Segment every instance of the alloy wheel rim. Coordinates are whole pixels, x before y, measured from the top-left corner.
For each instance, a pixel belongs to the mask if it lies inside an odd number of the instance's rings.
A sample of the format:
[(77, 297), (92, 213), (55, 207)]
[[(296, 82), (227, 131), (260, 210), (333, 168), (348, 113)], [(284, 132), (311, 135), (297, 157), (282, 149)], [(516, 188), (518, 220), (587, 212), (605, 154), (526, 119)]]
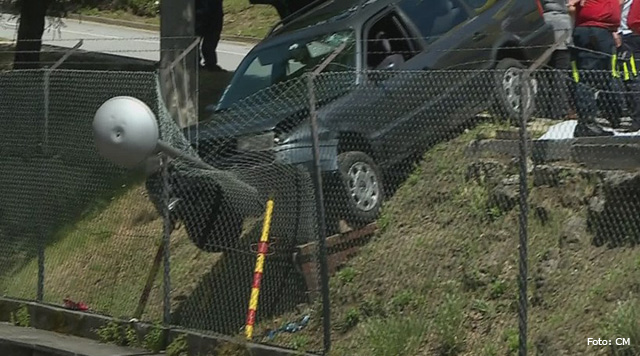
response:
[(348, 169), (348, 187), (350, 197), (360, 211), (369, 211), (375, 208), (380, 198), (380, 192), (377, 175), (369, 164), (362, 162), (356, 162)]

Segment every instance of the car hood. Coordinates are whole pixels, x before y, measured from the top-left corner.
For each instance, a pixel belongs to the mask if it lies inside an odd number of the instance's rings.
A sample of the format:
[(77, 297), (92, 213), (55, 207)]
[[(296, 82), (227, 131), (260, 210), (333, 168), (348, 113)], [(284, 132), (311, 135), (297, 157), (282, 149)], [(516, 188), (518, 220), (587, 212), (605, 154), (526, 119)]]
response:
[(305, 77), (300, 79), (273, 86), (239, 101), (226, 109), (218, 110), (213, 113), (211, 119), (204, 123), (187, 127), (185, 132), (192, 142), (215, 139), (222, 139), (226, 137), (233, 137), (273, 130), (282, 122), (293, 117), (304, 115), (308, 112), (309, 99)]
[[(185, 133), (192, 143), (260, 133), (272, 130), (278, 132), (287, 132), (304, 120), (308, 118), (310, 101), (307, 78), (302, 77), (295, 80), (275, 85), (235, 103), (227, 109), (216, 111), (208, 122), (195, 125), (186, 128)], [(353, 81), (350, 77), (340, 80), (334, 76), (330, 76), (323, 78), (318, 78), (316, 83), (318, 88), (315, 92), (318, 109), (344, 95), (354, 88)], [(322, 85), (328, 81), (333, 85)]]

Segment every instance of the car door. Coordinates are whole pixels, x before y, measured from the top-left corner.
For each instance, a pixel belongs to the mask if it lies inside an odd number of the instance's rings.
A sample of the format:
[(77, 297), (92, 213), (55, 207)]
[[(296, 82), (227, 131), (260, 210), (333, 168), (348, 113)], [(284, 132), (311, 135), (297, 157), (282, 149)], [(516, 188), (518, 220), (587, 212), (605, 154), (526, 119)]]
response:
[(412, 98), (406, 86), (406, 80), (410, 79), (404, 69), (422, 49), (417, 34), (407, 27), (394, 7), (388, 7), (367, 20), (362, 29), (362, 62), (365, 69), (363, 83), (351, 105), (356, 108), (355, 112), (361, 126), (375, 150), (381, 153), (376, 158), (379, 163), (384, 165), (387, 161), (402, 158), (411, 152), (416, 143), (417, 136), (412, 134), (411, 126), (417, 124), (406, 114), (411, 112), (418, 103)]
[[(465, 26), (470, 19), (468, 9), (458, 0), (403, 0), (396, 3), (393, 12), (406, 31), (404, 52), (409, 52), (409, 58), (396, 67), (399, 71), (394, 71), (393, 76), (378, 83), (386, 91), (385, 102), (380, 109), (392, 113), (384, 126), (372, 135), (382, 143), (384, 153), (401, 149), (403, 154), (409, 154), (416, 150), (423, 151), (442, 138), (451, 136), (453, 128), (461, 121), (468, 119), (474, 115), (473, 108), (477, 106), (478, 98), (469, 91), (470, 76), (475, 73), (469, 70), (479, 67), (476, 54), (468, 50), (474, 40), (472, 35), (465, 31)], [(366, 32), (364, 37), (369, 39), (365, 47), (365, 56), (375, 53), (372, 49), (375, 42), (370, 39), (379, 37)], [(374, 66), (368, 60), (369, 69)], [(369, 26), (369, 30), (377, 26)], [(406, 49), (413, 45), (414, 49)]]
[(399, 10), (419, 32), (424, 39), (426, 50), (417, 56), (411, 69), (420, 69), (430, 71), (425, 78), (429, 85), (436, 86), (435, 90), (443, 93), (437, 102), (432, 103), (438, 111), (451, 117), (451, 124), (457, 124), (480, 111), (486, 105), (488, 93), (492, 92), (489, 85), (493, 83), (485, 70), (491, 66), (492, 40), (500, 31), (486, 26), (487, 21), (481, 21), (475, 9), (468, 6), (468, 2), (483, 0), (402, 0), (397, 3)]

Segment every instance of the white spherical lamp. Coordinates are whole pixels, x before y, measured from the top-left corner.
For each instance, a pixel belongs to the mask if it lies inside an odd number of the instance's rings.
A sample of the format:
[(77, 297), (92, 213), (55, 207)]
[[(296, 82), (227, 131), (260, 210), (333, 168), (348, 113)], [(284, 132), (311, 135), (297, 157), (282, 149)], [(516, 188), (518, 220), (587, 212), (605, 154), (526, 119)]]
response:
[(130, 169), (136, 168), (156, 151), (159, 137), (159, 130), (156, 118), (151, 109), (141, 100), (127, 96), (118, 96), (104, 102), (96, 112), (93, 122), (94, 139), (99, 152), (102, 156), (118, 166)]

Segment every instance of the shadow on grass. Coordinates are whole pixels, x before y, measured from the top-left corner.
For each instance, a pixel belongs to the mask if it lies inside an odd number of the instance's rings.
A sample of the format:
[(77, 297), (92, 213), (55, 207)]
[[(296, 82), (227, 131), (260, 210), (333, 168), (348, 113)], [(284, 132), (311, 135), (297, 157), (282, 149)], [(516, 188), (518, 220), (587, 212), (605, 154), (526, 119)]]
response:
[[(256, 263), (255, 244), (261, 234), (262, 224), (257, 224), (245, 237), (241, 251), (227, 251), (202, 279), (194, 291), (173, 310), (172, 324), (187, 328), (210, 331), (216, 333), (234, 336), (242, 333), (246, 320), (251, 292), (254, 269)], [(256, 323), (291, 310), (297, 305), (306, 301), (306, 287), (303, 278), (294, 265), (290, 249), (279, 249), (278, 240), (270, 246), (268, 255), (265, 260), (264, 269), (259, 298)]]

